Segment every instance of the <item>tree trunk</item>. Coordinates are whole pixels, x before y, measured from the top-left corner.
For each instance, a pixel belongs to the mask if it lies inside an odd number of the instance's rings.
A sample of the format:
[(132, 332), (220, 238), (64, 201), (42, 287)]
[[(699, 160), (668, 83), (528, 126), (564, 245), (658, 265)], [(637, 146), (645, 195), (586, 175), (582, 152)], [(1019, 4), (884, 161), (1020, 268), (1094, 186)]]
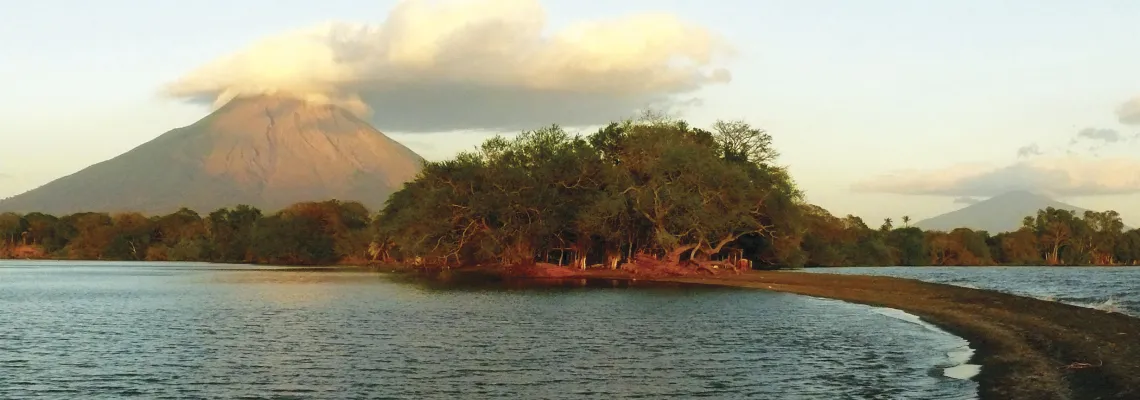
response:
[(710, 255), (720, 253), (726, 245), (736, 240), (740, 236), (736, 235), (728, 235), (720, 240), (716, 246), (710, 249), (709, 253)]
[(684, 245), (673, 249), (673, 250), (666, 253), (665, 262), (672, 265), (678, 265), (680, 262), (680, 257), (686, 252), (692, 250), (698, 246), (695, 245)]
[(1049, 261), (1050, 265), (1058, 265), (1059, 263), (1059, 249), (1060, 245), (1061, 244), (1058, 243), (1054, 244), (1053, 249), (1050, 255), (1050, 259)]

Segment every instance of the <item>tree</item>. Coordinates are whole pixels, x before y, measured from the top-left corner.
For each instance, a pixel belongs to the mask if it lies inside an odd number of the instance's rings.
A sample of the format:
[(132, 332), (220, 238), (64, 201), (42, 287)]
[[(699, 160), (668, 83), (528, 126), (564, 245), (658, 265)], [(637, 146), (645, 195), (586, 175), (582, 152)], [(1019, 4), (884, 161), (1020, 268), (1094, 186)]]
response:
[(1111, 265), (1116, 262), (1115, 251), (1117, 241), (1122, 240), (1124, 225), (1117, 211), (1110, 210), (1102, 212), (1084, 211), (1084, 222), (1090, 230), (1084, 238), (1084, 246), (1088, 249), (1092, 263), (1100, 265)]
[(884, 242), (882, 232), (873, 230), (867, 226), (861, 218), (853, 215), (848, 215), (841, 221), (844, 230), (843, 247), (849, 264), (861, 266), (878, 266), (897, 264), (896, 251)]
[(846, 232), (844, 222), (819, 206), (813, 205), (804, 205), (802, 215), (805, 221), (805, 231), (801, 245), (801, 249), (807, 254), (808, 258), (805, 262), (806, 266), (821, 267), (834, 267), (848, 265), (847, 253), (845, 248)]
[(992, 257), (987, 242), (989, 236), (987, 232), (983, 231), (976, 231), (966, 228), (957, 228), (947, 234), (947, 238), (953, 247), (954, 259), (951, 263), (954, 265), (969, 265), (973, 266), (982, 265), (988, 265), (993, 263)]
[(153, 232), (153, 226), (151, 221), (140, 213), (122, 213), (111, 216), (111, 225), (108, 234), (112, 236), (102, 255), (110, 259), (140, 261), (146, 259)]
[(1072, 211), (1066, 210), (1060, 210), (1049, 207), (1043, 210), (1039, 210), (1036, 217), (1025, 217), (1024, 226), (1033, 230), (1039, 238), (1039, 242), (1042, 246), (1045, 262), (1051, 265), (1057, 265), (1062, 263), (1062, 250), (1073, 244), (1074, 228), (1078, 224)]
[(929, 265), (931, 261), (929, 255), (930, 251), (926, 242), (924, 234), (920, 229), (911, 227), (906, 227), (893, 230), (887, 235), (887, 244), (897, 250), (898, 265), (905, 266), (922, 266)]
[(371, 233), (368, 229), (371, 223), (369, 212), (365, 206), (359, 202), (353, 201), (341, 201), (336, 199), (320, 202), (304, 202), (293, 205), (282, 210), (278, 215), (288, 218), (303, 218), (314, 222), (319, 228), (310, 234), (316, 236), (326, 236), (332, 239), (335, 252), (347, 258), (362, 260), (368, 258), (368, 247), (371, 241)]
[(7, 246), (14, 246), (21, 243), (24, 233), (27, 229), (27, 220), (21, 215), (14, 213), (4, 213), (0, 215), (0, 244)]
[(903, 223), (904, 221), (904, 227), (910, 228), (909, 227), (909, 222), (911, 221), (911, 217), (905, 215), (902, 218)]
[(204, 238), (207, 234), (206, 226), (201, 217), (197, 212), (186, 208), (182, 208), (171, 214), (155, 218), (154, 225), (155, 230), (154, 235), (154, 242), (162, 244), (171, 248), (184, 241), (190, 241)]
[(321, 218), (312, 214), (283, 212), (267, 217), (258, 219), (251, 233), (252, 237), (250, 250), (252, 260), (262, 263), (296, 265), (316, 265), (333, 263), (338, 259), (335, 249), (335, 241), (333, 236), (326, 233)]
[(713, 132), (718, 144), (721, 148), (725, 159), (732, 160), (738, 160), (763, 165), (772, 163), (778, 157), (778, 153), (772, 146), (772, 137), (766, 131), (753, 127), (749, 124), (740, 120), (727, 121), (718, 119), (713, 125)]
[(225, 208), (214, 211), (204, 221), (208, 238), (212, 245), (213, 254), (210, 256), (213, 260), (221, 262), (247, 262), (252, 261), (250, 252), (252, 243), (252, 232), (258, 220), (262, 218), (262, 210), (246, 205), (239, 205), (231, 209)]
[(798, 266), (806, 258), (800, 246), (805, 230), (797, 227), (801, 196), (784, 169), (769, 164), (776, 154), (767, 146), (771, 139), (763, 132), (741, 124), (722, 124), (716, 133), (690, 127), (685, 121), (658, 118), (610, 124), (587, 138), (570, 135), (556, 126), (525, 132), (510, 140), (500, 137), (490, 139), (475, 152), (462, 154), (453, 160), (427, 164), (419, 177), (389, 199), (377, 220), (377, 233), (370, 252), (374, 256), (398, 254), (406, 258), (466, 264), (491, 261), (511, 265), (542, 261), (585, 268), (590, 258), (612, 268), (638, 253), (655, 256), (672, 265), (685, 261), (706, 262), (722, 256), (735, 245), (734, 254), (751, 252), (752, 259)]
[(1036, 234), (1032, 228), (1024, 227), (1016, 232), (1003, 233), (996, 236), (994, 240), (997, 244), (1000, 254), (995, 255), (995, 260), (1002, 264), (1025, 265), (1033, 265), (1043, 262), (1042, 252), (1039, 251), (1039, 242)]
[(111, 216), (105, 213), (79, 213), (64, 217), (63, 222), (73, 227), (75, 233), (67, 246), (68, 256), (73, 259), (98, 260), (105, 259), (107, 251), (115, 236), (114, 224)]
[(1133, 229), (1123, 233), (1115, 242), (1114, 255), (1117, 261), (1127, 265), (1137, 265), (1140, 261), (1140, 229)]
[(66, 245), (69, 238), (64, 236), (65, 231), (61, 227), (60, 221), (57, 217), (37, 212), (28, 214), (24, 217), (27, 222), (28, 239), (32, 245), (42, 246), (47, 253), (52, 253), (61, 249)]

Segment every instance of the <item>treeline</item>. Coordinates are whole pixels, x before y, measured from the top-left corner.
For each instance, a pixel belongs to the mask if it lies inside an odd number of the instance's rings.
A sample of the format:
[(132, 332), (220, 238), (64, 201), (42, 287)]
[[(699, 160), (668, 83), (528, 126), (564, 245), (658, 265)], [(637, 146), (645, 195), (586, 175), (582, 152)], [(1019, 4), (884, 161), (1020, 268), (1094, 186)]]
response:
[(38, 213), (24, 215), (0, 214), (0, 236), (3, 244), (0, 256), (19, 258), (43, 258), (89, 260), (156, 261), (202, 261), (226, 263), (255, 263), (289, 265), (323, 265), (341, 262), (363, 263), (370, 259), (369, 246), (373, 241), (375, 229), (369, 226), (373, 218), (361, 203), (332, 200), (297, 204), (272, 215), (264, 215), (260, 209), (242, 205), (215, 211), (203, 217), (194, 211), (183, 209), (169, 215), (149, 217), (136, 213), (80, 213), (59, 217)]
[(586, 137), (568, 134), (557, 126), (526, 132), (512, 139), (492, 138), (475, 151), (461, 154), (452, 160), (426, 163), (418, 177), (388, 199), (385, 208), (374, 214), (356, 201), (302, 202), (270, 215), (248, 205), (222, 209), (203, 215), (186, 209), (164, 216), (146, 216), (136, 213), (80, 213), (59, 217), (43, 214), (0, 214), (0, 257), (107, 260), (194, 261), (304, 265), (381, 262), (420, 265), (514, 265), (541, 262), (578, 267), (616, 268), (634, 259), (651, 258), (672, 266), (747, 259), (754, 268), (795, 268), (807, 266), (1043, 265), (1136, 264), (1140, 261), (1140, 230), (1126, 230), (1117, 212), (1075, 214), (1066, 210), (1046, 209), (1026, 218), (1020, 231), (995, 234), (962, 228), (948, 232), (926, 231), (910, 226), (907, 216), (899, 228), (888, 218), (880, 227), (870, 227), (856, 216), (837, 217), (806, 201), (785, 169), (775, 164), (778, 155), (767, 132), (738, 121), (719, 121), (706, 131), (681, 121), (649, 119), (614, 123)]
[(1134, 264), (1140, 259), (1140, 231), (1124, 232), (1119, 215), (1113, 211), (1076, 216), (1071, 211), (1048, 209), (1026, 218), (1022, 230), (994, 235), (962, 228), (949, 232), (926, 232), (910, 226), (906, 216), (903, 228), (896, 228), (890, 219), (875, 230), (856, 217), (837, 218), (819, 207), (806, 203), (785, 169), (775, 165), (777, 155), (770, 135), (741, 121), (715, 123), (710, 131), (693, 127), (682, 121), (646, 120), (612, 124), (586, 137), (569, 135), (556, 126), (525, 133), (512, 140), (496, 138), (486, 142), (478, 151), (462, 154), (453, 160), (428, 164), (419, 177), (391, 197), (379, 217), (378, 238), (383, 255), (396, 260), (446, 264), (513, 264), (539, 261), (565, 265), (615, 267), (639, 254), (674, 264), (690, 261), (748, 259), (756, 267), (1035, 264), (1039, 265)]
[(1086, 211), (1082, 216), (1068, 210), (1049, 208), (1025, 218), (1020, 230), (992, 235), (988, 232), (959, 228), (948, 232), (923, 230), (910, 226), (895, 227), (892, 219), (887, 219), (877, 228), (868, 227), (859, 217), (849, 215), (844, 218), (836, 218), (820, 208), (808, 205), (806, 214), (808, 229), (801, 246), (809, 255), (808, 266), (841, 266), (858, 265), (881, 266), (975, 266), (1000, 265), (1140, 265), (1140, 230), (1134, 229), (1126, 231), (1118, 213), (1114, 211), (1096, 212)]

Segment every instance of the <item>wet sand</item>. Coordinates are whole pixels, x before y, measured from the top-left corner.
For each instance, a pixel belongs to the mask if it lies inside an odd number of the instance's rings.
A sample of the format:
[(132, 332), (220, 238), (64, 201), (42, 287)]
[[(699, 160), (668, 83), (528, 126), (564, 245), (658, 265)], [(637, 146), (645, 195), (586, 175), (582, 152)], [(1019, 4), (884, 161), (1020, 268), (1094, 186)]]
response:
[(989, 291), (896, 278), (792, 272), (757, 272), (735, 275), (667, 277), (647, 279), (654, 281), (731, 286), (779, 291), (898, 309), (915, 315), (969, 341), (976, 352), (970, 362), (983, 366), (977, 377), (981, 399), (1041, 400), (1061, 399), (1140, 399), (1140, 319), (1120, 314)]

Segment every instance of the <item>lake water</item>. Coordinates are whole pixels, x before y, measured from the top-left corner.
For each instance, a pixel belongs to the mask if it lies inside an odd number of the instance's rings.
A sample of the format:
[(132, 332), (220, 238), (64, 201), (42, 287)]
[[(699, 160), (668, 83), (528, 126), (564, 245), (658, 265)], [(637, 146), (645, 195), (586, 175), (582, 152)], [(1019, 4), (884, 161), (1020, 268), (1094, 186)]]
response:
[(764, 291), (703, 287), (625, 287), (617, 283), (539, 288), (489, 285), (441, 287), (401, 282), (383, 274), (278, 270), (198, 264), (133, 264), (0, 261), (0, 398), (320, 398), (407, 398), (411, 399), (494, 398), (576, 399), (581, 398), (976, 399), (976, 382), (946, 377), (943, 370), (962, 362), (969, 343), (897, 312), (841, 302)]
[(852, 268), (813, 268), (806, 271), (826, 273), (873, 275), (883, 275), (992, 290), (1114, 312), (1118, 312), (1140, 317), (1140, 267), (856, 267)]

